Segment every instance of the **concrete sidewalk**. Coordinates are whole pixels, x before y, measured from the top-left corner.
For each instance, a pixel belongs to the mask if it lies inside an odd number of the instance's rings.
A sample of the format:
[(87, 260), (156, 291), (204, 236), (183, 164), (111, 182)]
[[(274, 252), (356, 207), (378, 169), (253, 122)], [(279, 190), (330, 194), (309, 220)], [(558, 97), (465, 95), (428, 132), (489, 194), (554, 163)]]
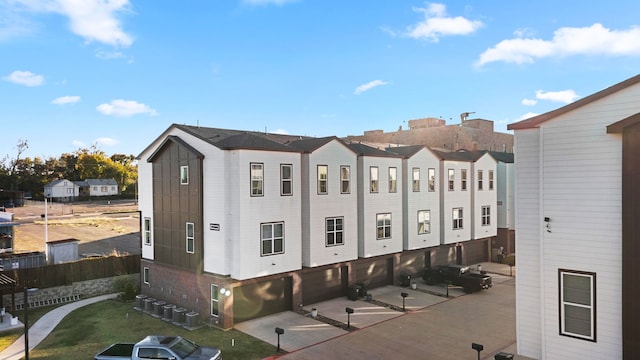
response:
[[(81, 307), (98, 302), (116, 298), (118, 294), (108, 294), (78, 301), (61, 306), (47, 313), (29, 328), (29, 350), (35, 348), (60, 322), (63, 318), (71, 312)], [(24, 357), (25, 353), (25, 339), (23, 335), (12, 344), (0, 353), (0, 360), (18, 360)]]

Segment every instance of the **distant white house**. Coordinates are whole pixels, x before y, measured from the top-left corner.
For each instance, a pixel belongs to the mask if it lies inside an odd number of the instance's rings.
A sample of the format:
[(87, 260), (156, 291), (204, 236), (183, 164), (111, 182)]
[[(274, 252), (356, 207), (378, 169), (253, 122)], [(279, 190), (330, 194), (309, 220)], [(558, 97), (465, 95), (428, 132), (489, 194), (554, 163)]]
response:
[(76, 182), (80, 189), (80, 194), (88, 196), (106, 196), (117, 195), (119, 194), (118, 183), (113, 179), (87, 179), (83, 181)]
[(59, 179), (52, 182), (44, 186), (44, 196), (47, 198), (54, 198), (58, 200), (71, 200), (74, 198), (79, 196), (80, 187), (75, 183), (66, 179)]

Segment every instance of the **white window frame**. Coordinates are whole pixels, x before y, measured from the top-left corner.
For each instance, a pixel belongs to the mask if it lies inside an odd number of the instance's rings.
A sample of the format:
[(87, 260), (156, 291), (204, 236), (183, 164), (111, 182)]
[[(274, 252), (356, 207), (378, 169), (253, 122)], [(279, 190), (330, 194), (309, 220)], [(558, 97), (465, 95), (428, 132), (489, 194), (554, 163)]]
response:
[[(293, 196), (293, 164), (280, 164), (281, 186), (281, 196)], [(289, 172), (288, 177), (285, 176), (285, 169), (288, 169)], [(285, 188), (288, 186), (288, 189)]]
[(414, 167), (412, 170), (412, 188), (413, 192), (419, 192), (420, 190), (420, 168)]
[(489, 170), (489, 190), (494, 190), (494, 172), (493, 170)]
[(389, 183), (389, 193), (396, 193), (397, 191), (397, 168), (395, 167), (389, 167), (388, 169)]
[(389, 239), (392, 235), (391, 218), (391, 213), (380, 213), (376, 215), (376, 236), (377, 240)]
[(185, 228), (185, 248), (186, 252), (190, 254), (194, 254), (195, 252), (195, 224), (191, 222), (187, 222)]
[(483, 170), (478, 170), (478, 190), (482, 191), (483, 189)]
[(250, 193), (252, 197), (264, 196), (264, 163), (256, 163), (252, 162), (250, 165)]
[(481, 211), (482, 222), (482, 226), (490, 226), (491, 224), (491, 209), (489, 205), (485, 206), (482, 206)]
[(218, 317), (219, 315), (219, 297), (220, 295), (219, 290), (219, 286), (215, 284), (211, 284), (211, 299), (210, 314), (213, 316)]
[(467, 189), (467, 169), (461, 169), (461, 189), (462, 191), (466, 191)]
[[(285, 252), (285, 233), (284, 222), (273, 222), (269, 223), (260, 223), (260, 248), (261, 256), (269, 256), (273, 255), (282, 254)], [(281, 244), (281, 251), (276, 251), (275, 242), (280, 240)], [(270, 242), (270, 251), (265, 251), (265, 242)], [(281, 227), (280, 236), (276, 236), (276, 231), (275, 231), (277, 227)], [(264, 232), (268, 229), (268, 233)]]
[(149, 267), (143, 267), (143, 283), (148, 285), (149, 284), (150, 284), (149, 278), (150, 272)]
[(452, 211), (452, 229), (455, 230), (459, 230), (463, 229), (463, 208), (459, 207), (457, 208), (453, 208)]
[[(560, 322), (559, 327), (560, 335), (596, 342), (596, 273), (563, 269), (558, 269), (559, 301)], [(565, 282), (569, 279), (564, 276), (583, 277), (589, 279), (588, 300), (588, 304), (577, 302), (566, 298), (567, 294), (565, 290)], [(567, 312), (568, 309), (577, 309), (588, 310), (589, 320), (589, 334), (580, 333), (567, 329), (569, 320)]]
[(151, 235), (151, 218), (149, 217), (145, 217), (143, 226), (144, 226), (143, 230), (144, 234), (144, 244), (150, 246), (152, 242)]
[(344, 245), (344, 217), (329, 217), (325, 219), (325, 243), (327, 247), (332, 246), (337, 246)]
[(448, 190), (450, 191), (454, 191), (455, 187), (455, 170), (453, 169), (448, 169)]
[(350, 192), (350, 177), (351, 173), (350, 170), (350, 166), (346, 165), (342, 165), (340, 168), (341, 184), (341, 193), (344, 194), (349, 194)]
[(373, 193), (378, 193), (379, 191), (379, 168), (376, 166), (371, 166), (370, 169), (370, 192)]
[(428, 171), (428, 191), (432, 192), (435, 191), (435, 168), (429, 168)]
[(189, 168), (187, 165), (184, 165), (180, 166), (180, 184), (183, 185), (188, 185), (189, 183)]
[(317, 194), (320, 195), (324, 195), (328, 194), (328, 165), (317, 165)]
[(418, 210), (417, 213), (417, 231), (418, 235), (427, 234), (431, 233), (430, 222), (430, 210)]

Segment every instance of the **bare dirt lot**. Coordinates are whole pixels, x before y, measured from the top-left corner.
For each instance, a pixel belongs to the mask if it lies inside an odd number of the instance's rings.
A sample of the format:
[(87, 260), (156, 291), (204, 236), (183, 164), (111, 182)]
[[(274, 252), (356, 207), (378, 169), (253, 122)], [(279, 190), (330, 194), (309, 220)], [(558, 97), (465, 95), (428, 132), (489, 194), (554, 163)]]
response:
[(50, 241), (73, 239), (79, 240), (78, 251), (79, 255), (88, 254), (100, 254), (105, 255), (115, 252), (123, 254), (140, 254), (140, 221), (135, 202), (103, 202), (67, 204), (47, 204), (47, 231), (45, 236), (44, 205), (30, 205), (6, 210), (14, 213), (14, 221), (21, 223), (14, 228), (14, 251), (18, 252), (31, 251), (45, 251), (45, 237)]

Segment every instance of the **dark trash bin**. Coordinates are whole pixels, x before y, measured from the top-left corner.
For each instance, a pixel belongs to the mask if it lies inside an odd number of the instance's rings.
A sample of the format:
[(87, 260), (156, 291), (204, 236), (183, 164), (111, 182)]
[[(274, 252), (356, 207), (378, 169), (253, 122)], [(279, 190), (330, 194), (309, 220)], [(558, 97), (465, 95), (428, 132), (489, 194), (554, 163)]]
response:
[(355, 284), (349, 286), (347, 295), (348, 299), (354, 301), (358, 300), (361, 296), (361, 288), (359, 285)]
[(354, 284), (360, 286), (360, 291), (359, 293), (360, 297), (364, 297), (368, 294), (367, 291), (365, 283), (356, 283)]
[(401, 273), (400, 276), (400, 286), (407, 287), (411, 286), (410, 285), (411, 279), (411, 274), (407, 273)]
[(495, 354), (494, 359), (497, 360), (513, 360), (514, 358), (514, 354), (502, 352)]

